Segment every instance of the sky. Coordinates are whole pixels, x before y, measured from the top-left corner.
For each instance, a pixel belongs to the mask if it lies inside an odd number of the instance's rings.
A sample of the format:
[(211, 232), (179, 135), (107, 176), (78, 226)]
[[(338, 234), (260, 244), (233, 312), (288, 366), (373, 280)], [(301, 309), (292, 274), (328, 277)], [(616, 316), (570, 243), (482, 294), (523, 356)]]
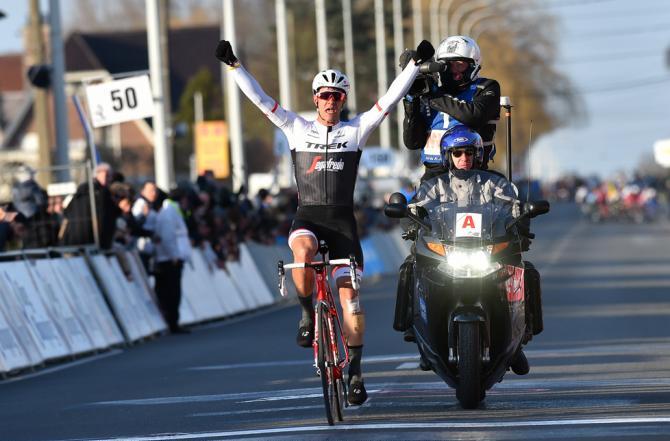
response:
[(568, 75), (581, 94), (588, 115), (586, 123), (562, 128), (540, 138), (533, 145), (531, 156), (531, 175), (550, 179), (561, 173), (575, 171), (582, 175), (593, 174), (609, 177), (620, 171), (631, 172), (644, 157), (652, 154), (655, 140), (670, 138), (670, 67), (666, 58), (670, 45), (670, 0), (584, 0), (577, 2), (566, 0), (561, 2), (542, 0), (560, 19), (558, 46), (559, 52), (559, 68)]
[[(652, 155), (654, 141), (670, 138), (670, 66), (666, 58), (670, 45), (670, 0), (536, 0), (558, 17), (557, 44), (559, 55), (557, 68), (569, 77), (584, 102), (587, 120), (557, 130), (534, 140), (531, 153), (530, 170), (533, 176), (552, 179), (564, 173), (575, 172), (583, 175), (596, 174), (606, 177), (621, 171), (631, 172), (643, 158)], [(0, 0), (0, 7), (8, 16), (0, 22), (0, 53), (22, 52), (21, 29), (28, 17), (28, 0)], [(64, 16), (74, 2), (63, 0), (61, 9)], [(41, 0), (44, 11), (49, 1)]]

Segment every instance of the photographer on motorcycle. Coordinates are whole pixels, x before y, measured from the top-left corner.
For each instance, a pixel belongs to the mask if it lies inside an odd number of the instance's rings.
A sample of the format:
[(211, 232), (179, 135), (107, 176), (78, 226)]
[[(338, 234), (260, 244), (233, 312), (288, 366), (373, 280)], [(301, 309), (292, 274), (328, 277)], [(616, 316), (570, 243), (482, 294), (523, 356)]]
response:
[[(484, 159), (485, 151), (481, 136), (470, 128), (461, 125), (451, 128), (441, 139), (440, 146), (442, 161), (441, 165), (446, 172), (423, 182), (408, 206), (418, 215), (425, 213), (427, 208), (447, 202), (458, 202), (466, 205), (473, 204), (495, 203), (509, 205), (514, 218), (520, 217), (520, 204), (517, 191), (513, 184), (500, 174), (479, 170)], [(526, 292), (529, 302), (527, 309), (535, 305), (540, 305), (540, 316), (537, 320), (541, 323), (541, 300), (539, 290), (539, 272), (527, 261), (526, 270), (529, 274), (526, 278), (531, 277)], [(401, 267), (398, 289), (398, 296), (412, 296), (413, 290), (412, 276), (414, 261), (413, 253)], [(510, 366), (516, 374), (523, 375), (529, 373), (529, 364), (521, 348)], [(404, 316), (407, 320), (405, 334), (405, 341), (414, 341), (413, 322), (413, 314), (411, 306)], [(526, 317), (528, 340), (535, 334), (539, 333), (542, 329), (533, 329), (532, 318), (528, 316), (539, 309), (527, 311)], [(416, 237), (416, 223), (410, 226), (404, 225), (408, 237)], [(531, 284), (536, 292), (528, 293)], [(422, 359), (421, 367), (425, 370), (426, 364)], [(411, 300), (406, 304), (413, 305)]]
[[(488, 170), (488, 162), (495, 154), (494, 136), (500, 113), (500, 85), (496, 80), (480, 77), (481, 63), (481, 54), (479, 46), (472, 38), (465, 36), (450, 36), (441, 42), (435, 53), (436, 62), (432, 64), (431, 71), (439, 71), (439, 74), (423, 74), (419, 76), (403, 101), (405, 112), (403, 124), (403, 140), (407, 148), (413, 150), (422, 149), (421, 159), (426, 168), (420, 182), (445, 172), (442, 162), (440, 143), (445, 132), (455, 126), (463, 124), (473, 129), (482, 136), (483, 144), (483, 152), (478, 168)], [(407, 50), (400, 56), (400, 63), (403, 68), (411, 58), (412, 51)], [(442, 85), (437, 85), (437, 75)]]

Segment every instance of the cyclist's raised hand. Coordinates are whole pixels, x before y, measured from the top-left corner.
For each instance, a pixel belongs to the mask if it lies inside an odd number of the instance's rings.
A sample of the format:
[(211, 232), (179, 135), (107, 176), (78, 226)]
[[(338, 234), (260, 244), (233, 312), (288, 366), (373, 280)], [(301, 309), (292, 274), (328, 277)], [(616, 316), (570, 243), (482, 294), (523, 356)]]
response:
[(220, 61), (230, 66), (234, 66), (238, 61), (237, 57), (234, 54), (230, 42), (226, 40), (220, 40), (216, 48), (215, 57)]
[(399, 60), (399, 65), (402, 70), (406, 67), (410, 60), (413, 60), (416, 56), (416, 51), (412, 49), (405, 49), (401, 54)]
[(426, 40), (422, 40), (419, 44), (416, 49), (416, 53), (412, 57), (416, 64), (418, 65), (430, 59), (434, 56), (435, 50), (431, 43)]

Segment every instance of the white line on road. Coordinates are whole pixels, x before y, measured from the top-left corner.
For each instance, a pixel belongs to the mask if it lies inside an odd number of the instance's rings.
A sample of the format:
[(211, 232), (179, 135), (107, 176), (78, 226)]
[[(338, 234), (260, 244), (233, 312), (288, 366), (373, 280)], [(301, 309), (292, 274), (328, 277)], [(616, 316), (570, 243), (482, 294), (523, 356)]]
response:
[(335, 431), (349, 431), (356, 430), (363, 431), (396, 430), (403, 429), (407, 430), (466, 429), (522, 428), (527, 427), (569, 426), (639, 424), (651, 424), (670, 423), (670, 417), (621, 417), (615, 418), (548, 420), (477, 422), (384, 423), (376, 424), (321, 426), (308, 426), (265, 429), (195, 433), (163, 434), (126, 438), (108, 438), (103, 441), (164, 441), (198, 439), (224, 438), (233, 437), (284, 434), (291, 433)]
[[(76, 407), (101, 406), (148, 406), (227, 401), (235, 401), (247, 403), (259, 402), (298, 400), (322, 397), (320, 387), (309, 388), (220, 394), (144, 398), (87, 403)], [(509, 380), (496, 385), (490, 392), (495, 394), (497, 390), (568, 390), (573, 389), (583, 392), (586, 388), (594, 389), (604, 387), (666, 387), (670, 386), (670, 379), (666, 378), (595, 380), (577, 380), (543, 379), (531, 380), (510, 378)], [(368, 393), (372, 395), (379, 393), (403, 393), (407, 391), (443, 391), (447, 393), (452, 393), (450, 388), (441, 381), (432, 382), (388, 383), (368, 383)]]
[[(187, 370), (203, 371), (210, 370), (223, 370), (236, 369), (259, 368), (264, 368), (282, 366), (308, 365), (313, 363), (313, 359), (306, 358), (299, 360), (273, 361), (262, 362), (216, 365), (189, 367)], [(415, 353), (413, 354), (400, 354), (373, 356), (365, 357), (365, 364), (371, 364), (418, 360), (419, 355)]]

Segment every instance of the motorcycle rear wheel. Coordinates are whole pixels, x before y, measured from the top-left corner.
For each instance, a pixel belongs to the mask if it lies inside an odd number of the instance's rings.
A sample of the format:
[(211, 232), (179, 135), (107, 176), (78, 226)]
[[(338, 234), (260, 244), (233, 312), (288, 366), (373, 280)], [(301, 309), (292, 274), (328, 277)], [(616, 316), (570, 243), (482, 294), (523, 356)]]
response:
[(476, 322), (460, 322), (458, 329), (458, 366), (459, 381), (456, 391), (457, 398), (463, 408), (468, 409), (474, 409), (478, 407), (479, 403), (483, 398), (481, 383), (481, 346), (479, 334), (480, 323)]

